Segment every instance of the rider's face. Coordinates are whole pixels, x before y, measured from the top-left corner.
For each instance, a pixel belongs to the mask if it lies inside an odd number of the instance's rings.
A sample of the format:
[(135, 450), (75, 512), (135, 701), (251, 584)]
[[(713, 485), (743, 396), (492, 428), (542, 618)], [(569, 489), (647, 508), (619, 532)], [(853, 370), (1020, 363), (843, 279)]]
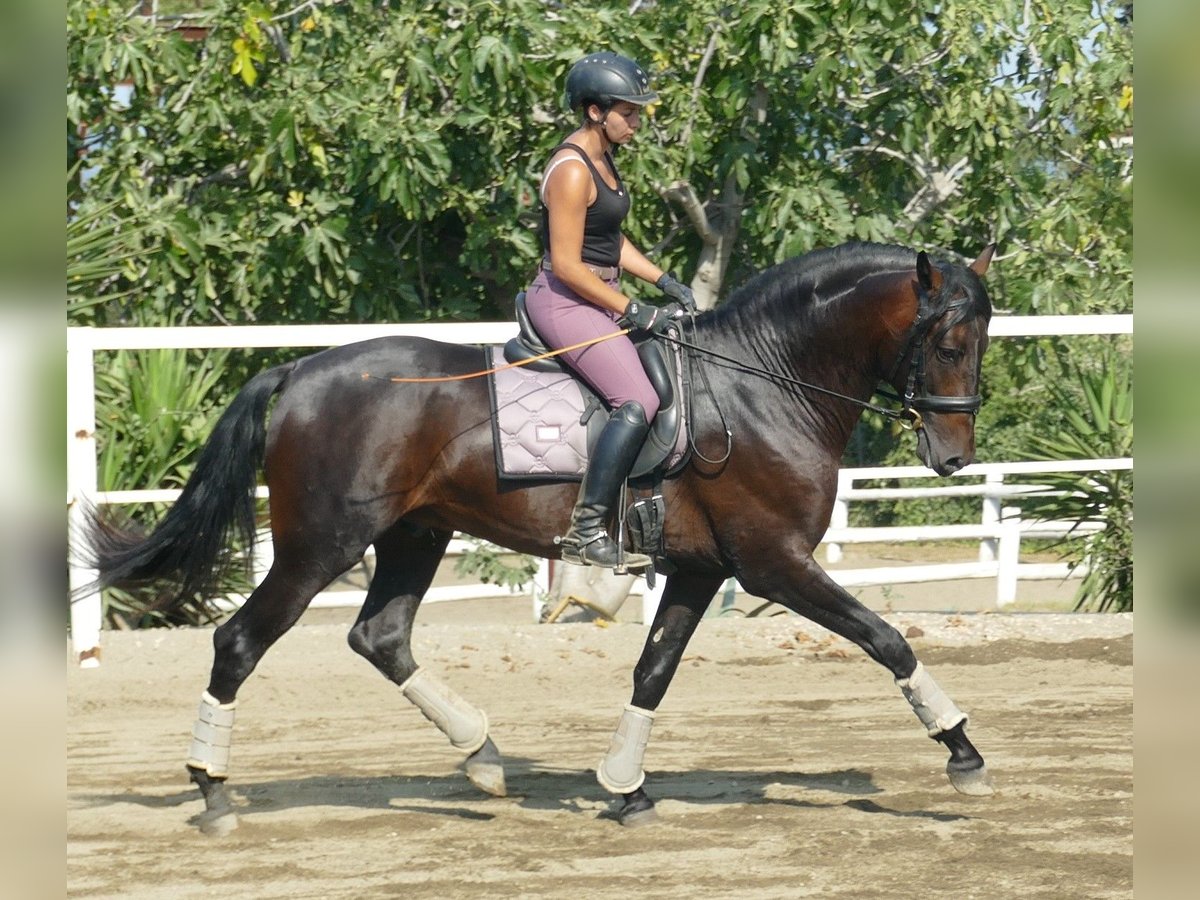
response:
[(605, 130), (609, 140), (618, 145), (627, 143), (633, 136), (640, 126), (640, 107), (634, 104), (626, 102), (617, 102), (609, 111), (605, 120)]

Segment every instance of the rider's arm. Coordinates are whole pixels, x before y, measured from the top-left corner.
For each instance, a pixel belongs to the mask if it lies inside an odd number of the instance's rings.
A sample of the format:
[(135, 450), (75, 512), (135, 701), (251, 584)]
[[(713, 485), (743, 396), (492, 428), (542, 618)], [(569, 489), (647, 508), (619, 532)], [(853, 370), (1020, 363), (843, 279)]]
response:
[(581, 159), (578, 164), (564, 164), (556, 167), (547, 180), (544, 190), (544, 199), (549, 215), (549, 243), (554, 275), (584, 299), (618, 314), (624, 314), (629, 301), (621, 292), (613, 288), (597, 276), (583, 263), (581, 258), (585, 223), (588, 206), (595, 187), (589, 170)]
[(653, 285), (663, 276), (664, 272), (644, 255), (629, 239), (622, 235), (620, 263), (622, 269), (632, 275)]

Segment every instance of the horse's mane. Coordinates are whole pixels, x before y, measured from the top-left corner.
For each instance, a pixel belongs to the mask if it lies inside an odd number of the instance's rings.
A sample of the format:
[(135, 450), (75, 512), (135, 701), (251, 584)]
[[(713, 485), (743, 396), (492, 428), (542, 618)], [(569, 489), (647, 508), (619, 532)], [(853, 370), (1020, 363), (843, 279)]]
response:
[[(917, 251), (902, 246), (852, 242), (835, 247), (815, 250), (767, 269), (740, 286), (712, 314), (711, 322), (716, 325), (723, 323), (743, 327), (776, 328), (792, 334), (816, 317), (830, 314), (839, 299), (849, 293), (864, 277), (915, 269)], [(969, 302), (956, 304), (954, 314), (942, 326), (947, 329), (960, 321), (982, 315), (990, 319), (991, 305), (977, 277), (965, 266), (933, 260), (946, 280), (931, 315), (940, 317), (964, 292)]]

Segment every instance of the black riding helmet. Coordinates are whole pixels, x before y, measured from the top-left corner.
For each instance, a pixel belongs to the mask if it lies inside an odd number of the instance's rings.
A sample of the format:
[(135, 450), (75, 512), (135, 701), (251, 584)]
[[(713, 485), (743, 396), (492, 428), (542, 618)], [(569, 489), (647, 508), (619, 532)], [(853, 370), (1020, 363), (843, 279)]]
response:
[(597, 103), (606, 113), (615, 103), (623, 101), (642, 106), (658, 101), (658, 95), (649, 88), (648, 74), (633, 60), (612, 52), (603, 51), (590, 54), (576, 62), (569, 71), (566, 81), (565, 100), (567, 107), (572, 110), (579, 109), (590, 103)]

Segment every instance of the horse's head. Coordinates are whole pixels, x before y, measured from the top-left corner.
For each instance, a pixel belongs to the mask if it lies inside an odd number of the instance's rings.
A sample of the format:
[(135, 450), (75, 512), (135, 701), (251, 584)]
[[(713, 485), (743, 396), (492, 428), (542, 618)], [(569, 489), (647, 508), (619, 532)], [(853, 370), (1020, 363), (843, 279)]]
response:
[(912, 284), (918, 307), (889, 379), (902, 398), (906, 413), (917, 433), (918, 453), (924, 463), (940, 475), (949, 475), (969, 465), (975, 458), (975, 415), (980, 405), (980, 379), (982, 359), (988, 343), (991, 304), (980, 277), (986, 273), (995, 248), (992, 243), (968, 266), (933, 266), (924, 252), (918, 254), (915, 280)]

